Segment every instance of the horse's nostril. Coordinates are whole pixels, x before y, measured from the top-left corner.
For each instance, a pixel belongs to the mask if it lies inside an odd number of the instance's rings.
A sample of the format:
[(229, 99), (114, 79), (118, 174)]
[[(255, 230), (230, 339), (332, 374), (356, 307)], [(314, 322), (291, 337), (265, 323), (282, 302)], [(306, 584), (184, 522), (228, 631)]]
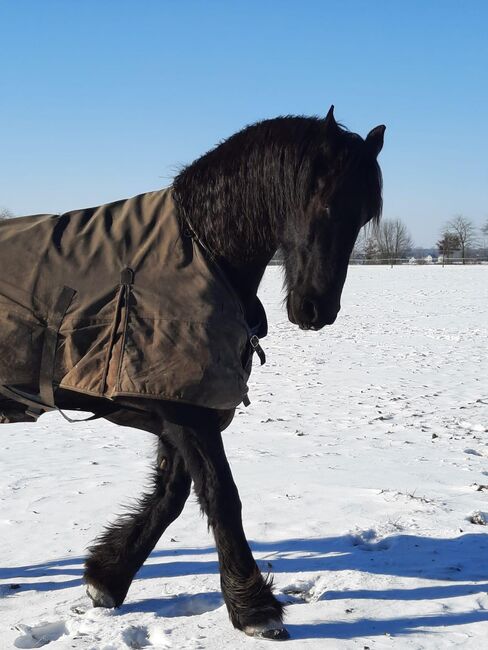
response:
[(313, 300), (309, 299), (304, 299), (302, 303), (302, 313), (309, 323), (313, 323), (317, 317), (317, 309), (315, 304)]

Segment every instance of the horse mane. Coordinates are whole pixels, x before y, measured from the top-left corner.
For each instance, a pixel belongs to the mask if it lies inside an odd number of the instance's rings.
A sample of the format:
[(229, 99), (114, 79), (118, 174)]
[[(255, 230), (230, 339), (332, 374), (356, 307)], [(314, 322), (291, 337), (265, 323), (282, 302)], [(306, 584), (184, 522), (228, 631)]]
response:
[(174, 195), (180, 218), (189, 222), (196, 233), (216, 255), (243, 262), (253, 258), (257, 252), (272, 255), (278, 246), (282, 227), (288, 217), (295, 218), (302, 214), (314, 189), (318, 173), (326, 169), (326, 192), (332, 194), (351, 171), (362, 165), (366, 208), (370, 219), (379, 220), (381, 212), (381, 172), (374, 158), (364, 169), (364, 145), (360, 146), (361, 138), (339, 125), (337, 135), (337, 154), (333, 165), (326, 166), (327, 152), (325, 141), (325, 121), (317, 117), (285, 116), (255, 123), (234, 134), (185, 168), (175, 178), (173, 184)]

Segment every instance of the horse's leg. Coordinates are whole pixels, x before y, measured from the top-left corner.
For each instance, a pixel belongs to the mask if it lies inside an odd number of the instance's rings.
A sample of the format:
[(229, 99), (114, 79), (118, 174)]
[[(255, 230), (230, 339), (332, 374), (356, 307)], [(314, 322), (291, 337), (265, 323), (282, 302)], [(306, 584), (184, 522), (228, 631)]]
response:
[(250, 635), (280, 640), (289, 637), (282, 623), (284, 606), (272, 595), (272, 581), (264, 580), (252, 555), (242, 527), (240, 498), (226, 457), (218, 424), (210, 417), (206, 423), (201, 422), (197, 425), (187, 426), (165, 423), (165, 432), (182, 454), (191, 476), (201, 508), (206, 514), (215, 538), (219, 560), (222, 593), (233, 625)]
[(160, 439), (158, 445), (158, 456), (152, 491), (144, 494), (135, 508), (108, 527), (106, 531), (89, 550), (89, 555), (86, 561), (84, 578), (87, 584), (87, 592), (95, 606), (108, 607), (117, 607), (122, 604), (132, 581), (135, 575), (146, 559), (167, 527), (179, 516), (190, 493), (191, 480), (180, 453), (168, 442)]

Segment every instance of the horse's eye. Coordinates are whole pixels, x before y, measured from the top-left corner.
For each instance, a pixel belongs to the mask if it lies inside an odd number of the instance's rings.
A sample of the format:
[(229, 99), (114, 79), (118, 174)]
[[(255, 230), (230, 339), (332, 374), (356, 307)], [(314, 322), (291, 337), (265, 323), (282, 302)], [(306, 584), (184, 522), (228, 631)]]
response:
[(326, 221), (330, 224), (336, 224), (342, 221), (342, 214), (341, 210), (335, 209), (331, 209), (330, 206), (326, 206), (325, 213), (325, 217)]

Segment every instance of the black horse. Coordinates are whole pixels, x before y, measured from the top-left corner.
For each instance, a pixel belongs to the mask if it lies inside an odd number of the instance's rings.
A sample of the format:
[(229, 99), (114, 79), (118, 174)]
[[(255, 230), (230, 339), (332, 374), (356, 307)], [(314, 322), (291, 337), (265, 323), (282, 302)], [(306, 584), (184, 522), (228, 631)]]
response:
[[(302, 117), (284, 117), (263, 121), (242, 130), (181, 171), (174, 180), (173, 193), (181, 222), (191, 224), (195, 235), (211, 253), (239, 297), (249, 324), (258, 321), (256, 293), (266, 267), (279, 247), (283, 252), (286, 276), (288, 320), (305, 330), (317, 330), (335, 321), (340, 308), (340, 298), (351, 252), (360, 228), (370, 220), (379, 220), (382, 207), (382, 179), (377, 157), (383, 146), (384, 126), (375, 127), (364, 139), (340, 126), (334, 119), (332, 106), (325, 119)], [(240, 498), (224, 452), (221, 415), (215, 410), (172, 402), (138, 400), (137, 407), (150, 413), (152, 432), (158, 435), (158, 454), (152, 490), (143, 496), (132, 511), (110, 526), (89, 550), (85, 573), (88, 594), (96, 607), (120, 607), (134, 577), (170, 523), (179, 516), (190, 493), (191, 483), (213, 532), (218, 553), (223, 596), (233, 625), (247, 634), (280, 640), (289, 637), (283, 625), (283, 605), (272, 594), (272, 582), (263, 578), (252, 555), (242, 527)], [(56, 405), (62, 408), (86, 408), (97, 412), (97, 401), (83, 399), (63, 390), (56, 391)], [(113, 421), (128, 424), (129, 412), (105, 416)], [(131, 415), (136, 426), (138, 416)]]

